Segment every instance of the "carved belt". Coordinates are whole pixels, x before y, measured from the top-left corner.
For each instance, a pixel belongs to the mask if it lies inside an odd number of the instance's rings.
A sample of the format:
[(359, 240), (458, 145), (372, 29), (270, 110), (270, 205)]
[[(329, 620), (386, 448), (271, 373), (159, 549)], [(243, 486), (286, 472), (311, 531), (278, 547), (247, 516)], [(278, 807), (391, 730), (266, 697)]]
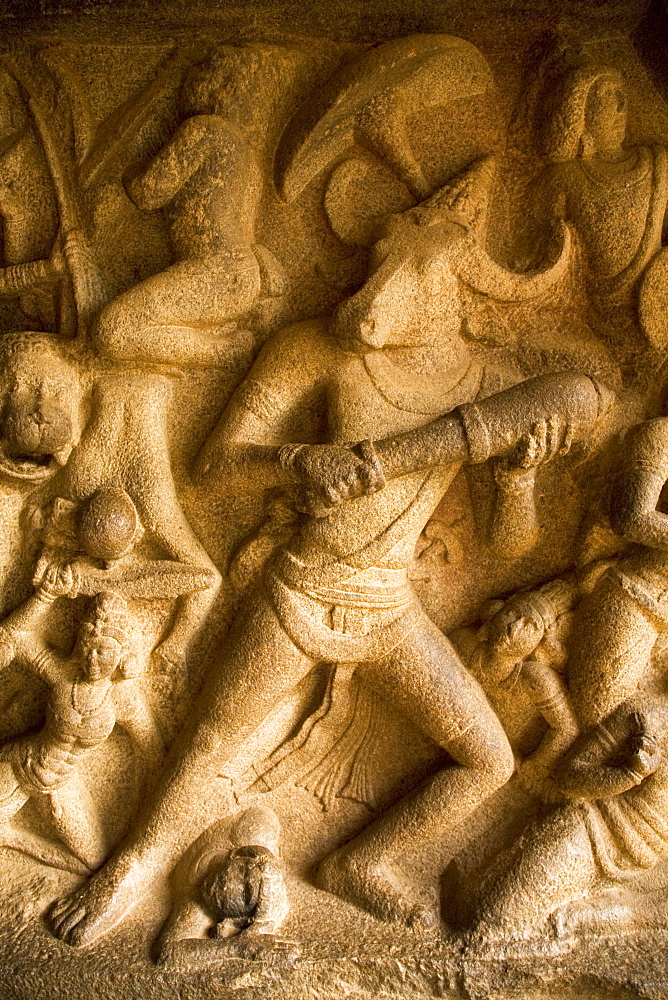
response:
[[(392, 608), (365, 610), (366, 623), (372, 626), (365, 632), (356, 630), (354, 634), (337, 629), (335, 625), (346, 626), (345, 615), (338, 615), (335, 605), (330, 605), (332, 622), (331, 627), (324, 620), (328, 605), (303, 592), (294, 590), (279, 578), (275, 572), (269, 572), (265, 579), (265, 586), (282, 626), (296, 646), (315, 662), (361, 662), (383, 658), (400, 645), (408, 635), (425, 617), (416, 596), (411, 593), (410, 599)], [(356, 621), (358, 627), (363, 623)]]

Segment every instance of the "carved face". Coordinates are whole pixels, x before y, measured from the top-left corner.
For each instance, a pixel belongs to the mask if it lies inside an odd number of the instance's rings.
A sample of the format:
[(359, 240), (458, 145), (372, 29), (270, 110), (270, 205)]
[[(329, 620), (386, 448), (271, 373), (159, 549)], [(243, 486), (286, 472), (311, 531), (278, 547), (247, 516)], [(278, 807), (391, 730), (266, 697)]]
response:
[(339, 342), (345, 349), (362, 354), (383, 347), (390, 333), (390, 327), (384, 320), (381, 312), (372, 306), (363, 305), (353, 298), (344, 301), (335, 312), (333, 322), (333, 331)]
[(84, 676), (87, 680), (96, 681), (111, 676), (120, 664), (123, 650), (120, 643), (114, 637), (103, 635), (88, 635), (80, 639), (79, 646)]
[(24, 391), (19, 390), (11, 394), (6, 405), (3, 422), (8, 454), (17, 457), (27, 456), (39, 459), (58, 453), (70, 442), (72, 434), (72, 423), (69, 415), (56, 398), (47, 396), (41, 389)]
[(66, 462), (79, 434), (79, 405), (81, 397), (80, 383), (74, 370), (64, 361), (50, 350), (50, 345), (44, 344), (40, 354), (39, 341), (17, 349), (5, 371), (7, 391), (2, 412), (0, 429), (5, 467), (12, 464), (26, 473), (21, 478), (30, 478), (30, 468), (34, 467), (36, 475)]
[(627, 98), (624, 86), (614, 77), (602, 76), (592, 85), (587, 100), (585, 116), (586, 133), (591, 137), (595, 151), (621, 147), (626, 134), (628, 113)]
[(342, 346), (349, 350), (362, 354), (385, 347), (423, 347), (444, 343), (458, 332), (461, 324), (460, 303), (456, 279), (445, 261), (438, 259), (424, 261), (418, 256), (408, 260), (398, 269), (388, 268), (388, 279), (370, 292), (368, 283), (355, 295), (341, 303), (334, 314), (333, 331)]
[(530, 609), (524, 608), (520, 602), (510, 602), (489, 621), (489, 639), (494, 652), (501, 655), (513, 655), (520, 659), (527, 656), (534, 651), (543, 638), (545, 630), (543, 621), (537, 614)]

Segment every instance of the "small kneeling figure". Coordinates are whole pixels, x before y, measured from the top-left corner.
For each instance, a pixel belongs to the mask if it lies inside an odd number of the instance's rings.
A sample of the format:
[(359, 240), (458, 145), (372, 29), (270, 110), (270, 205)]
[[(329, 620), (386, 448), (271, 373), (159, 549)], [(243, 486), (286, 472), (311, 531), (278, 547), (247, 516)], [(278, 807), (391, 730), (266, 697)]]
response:
[(246, 810), (234, 824), (228, 836), (233, 846), (228, 852), (221, 851), (221, 823), (216, 824), (207, 830), (177, 868), (174, 879), (176, 892), (179, 896), (161, 937), (159, 961), (185, 970), (198, 968), (231, 958), (257, 961), (278, 953), (289, 959), (295, 958), (300, 952), (299, 944), (277, 938), (275, 934), (287, 915), (289, 906), (283, 870), (278, 857), (280, 822), (271, 809), (259, 806)]

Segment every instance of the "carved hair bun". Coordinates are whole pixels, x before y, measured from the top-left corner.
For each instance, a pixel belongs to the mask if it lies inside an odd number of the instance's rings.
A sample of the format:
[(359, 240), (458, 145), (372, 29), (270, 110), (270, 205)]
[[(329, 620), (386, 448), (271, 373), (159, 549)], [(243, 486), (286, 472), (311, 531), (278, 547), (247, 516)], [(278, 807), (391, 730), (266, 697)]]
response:
[(78, 527), (79, 543), (83, 551), (92, 557), (107, 560), (120, 558), (133, 547), (140, 529), (137, 511), (129, 495), (121, 487), (110, 485), (100, 488), (87, 499), (80, 510)]

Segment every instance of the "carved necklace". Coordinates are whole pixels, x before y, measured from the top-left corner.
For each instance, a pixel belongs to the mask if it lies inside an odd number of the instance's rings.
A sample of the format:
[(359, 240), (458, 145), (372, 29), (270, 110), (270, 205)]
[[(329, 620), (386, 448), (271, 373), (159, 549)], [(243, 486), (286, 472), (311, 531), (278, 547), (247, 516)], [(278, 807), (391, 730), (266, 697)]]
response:
[[(619, 190), (637, 186), (645, 180), (650, 172), (651, 164), (648, 150), (643, 147), (636, 151), (634, 156), (635, 162), (624, 173), (610, 173), (602, 165), (607, 162), (593, 159), (587, 160), (580, 160), (579, 164), (582, 171), (592, 182), (609, 190), (611, 188)], [(619, 163), (626, 163), (632, 158), (632, 153), (623, 161), (615, 161)]]
[(106, 707), (107, 700), (112, 687), (112, 683), (107, 683), (101, 698), (97, 703), (90, 707), (90, 701), (85, 707), (80, 704), (80, 698), (84, 697), (80, 689), (87, 687), (87, 696), (89, 696), (97, 685), (91, 685), (89, 681), (81, 683), (73, 683), (71, 691), (71, 703), (74, 710), (82, 719), (92, 717), (100, 713), (102, 709)]
[(482, 377), (482, 366), (469, 357), (461, 364), (443, 373), (417, 376), (405, 371), (394, 363), (382, 349), (364, 354), (364, 365), (373, 384), (382, 397), (395, 408), (407, 412), (428, 415), (441, 414), (474, 397)]

